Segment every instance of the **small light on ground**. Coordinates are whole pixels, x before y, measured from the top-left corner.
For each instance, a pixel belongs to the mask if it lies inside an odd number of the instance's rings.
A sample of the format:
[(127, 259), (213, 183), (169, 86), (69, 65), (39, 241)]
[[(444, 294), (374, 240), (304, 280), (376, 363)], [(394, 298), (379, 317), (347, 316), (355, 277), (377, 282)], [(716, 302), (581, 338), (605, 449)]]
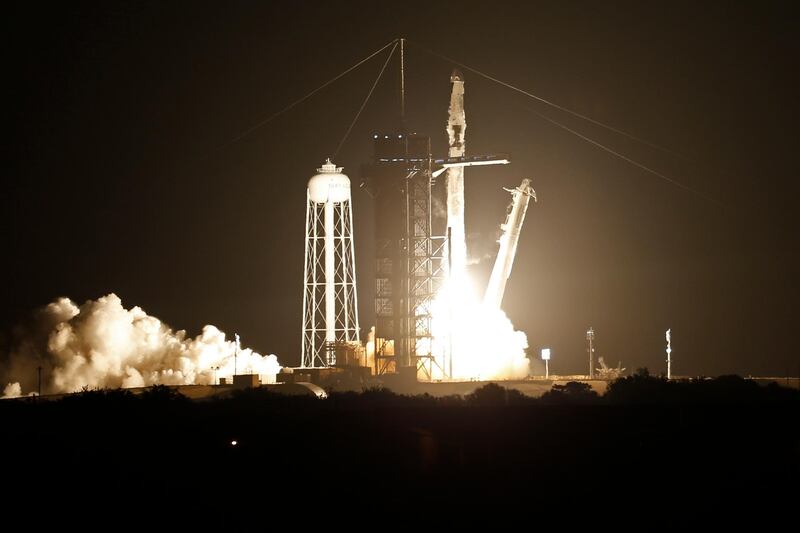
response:
[(238, 442), (237, 440), (232, 440), (231, 443), (232, 446), (237, 446)]

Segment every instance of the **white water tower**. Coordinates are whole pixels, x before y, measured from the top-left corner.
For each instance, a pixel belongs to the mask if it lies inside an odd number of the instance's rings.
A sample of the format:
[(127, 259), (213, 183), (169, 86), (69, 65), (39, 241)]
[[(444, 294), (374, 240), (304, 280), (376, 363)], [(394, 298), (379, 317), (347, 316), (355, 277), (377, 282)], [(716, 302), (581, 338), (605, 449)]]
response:
[(303, 331), (301, 367), (328, 367), (336, 364), (335, 346), (340, 343), (359, 342), (359, 335), (353, 238), (350, 179), (341, 172), (343, 167), (337, 167), (329, 159), (308, 182), (307, 197), (303, 310)]

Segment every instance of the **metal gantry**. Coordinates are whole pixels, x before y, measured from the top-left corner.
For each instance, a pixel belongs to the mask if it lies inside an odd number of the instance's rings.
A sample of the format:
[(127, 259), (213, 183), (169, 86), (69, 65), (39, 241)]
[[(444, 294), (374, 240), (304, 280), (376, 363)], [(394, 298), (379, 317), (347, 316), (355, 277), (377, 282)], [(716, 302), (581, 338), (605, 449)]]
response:
[(431, 379), (435, 368), (444, 369), (443, 361), (437, 359), (433, 328), (433, 304), (445, 280), (446, 221), (443, 209), (439, 215), (434, 208), (434, 196), (439, 195), (438, 202), (442, 206), (446, 200), (444, 187), (435, 188), (429, 138), (425, 135), (375, 135), (375, 161), (367, 170), (367, 179), (364, 185), (375, 199), (376, 219), (375, 307), (376, 319), (375, 348), (375, 373), (415, 372), (425, 379)]
[(376, 216), (375, 311), (376, 317), (374, 366), (376, 374), (399, 372), (401, 368), (414, 368), (421, 379), (450, 379), (452, 372), (452, 345), (448, 340), (434, 337), (433, 306), (453, 267), (448, 264), (453, 255), (447, 251), (457, 237), (452, 237), (445, 211), (447, 200), (447, 184), (435, 181), (445, 170), (474, 165), (508, 164), (508, 156), (504, 154), (435, 159), (431, 156), (429, 139), (423, 135), (375, 135), (375, 162), (366, 168), (367, 178), (362, 185), (374, 197)]
[(407, 303), (405, 326), (406, 340), (409, 361), (416, 362), (417, 373), (424, 379), (431, 380), (435, 376), (449, 378), (444, 359), (445, 355), (441, 348), (437, 356), (433, 327), (433, 304), (446, 279), (446, 256), (447, 238), (443, 235), (435, 235), (432, 199), (433, 178), (431, 172), (431, 159), (411, 170), (406, 178), (405, 191), (406, 200), (405, 207), (406, 235), (405, 239)]

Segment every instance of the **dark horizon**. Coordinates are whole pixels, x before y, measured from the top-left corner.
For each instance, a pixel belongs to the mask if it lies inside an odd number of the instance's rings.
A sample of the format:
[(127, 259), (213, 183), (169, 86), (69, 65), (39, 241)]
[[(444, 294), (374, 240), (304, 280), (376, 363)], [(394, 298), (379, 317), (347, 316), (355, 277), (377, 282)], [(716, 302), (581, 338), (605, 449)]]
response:
[[(800, 392), (773, 384), (761, 385), (737, 376), (681, 383), (639, 374), (616, 381), (599, 397), (586, 383), (569, 382), (535, 399), (495, 384), (485, 385), (464, 396), (400, 395), (379, 387), (356, 392), (333, 392), (323, 401), (312, 395), (288, 395), (263, 388), (210, 387), (210, 397), (189, 399), (176, 388), (159, 385), (135, 393), (128, 389), (89, 390), (51, 400), (35, 397), (0, 402), (0, 415), (15, 437), (0, 440), (0, 452), (9, 459), (3, 469), (13, 485), (2, 497), (10, 517), (59, 527), (76, 520), (86, 529), (116, 521), (133, 500), (148, 523), (186, 525), (263, 528), (279, 514), (304, 523), (362, 523), (373, 513), (383, 518), (408, 517), (417, 520), (447, 516), (448, 522), (511, 519), (515, 525), (568, 520), (637, 520), (652, 509), (678, 519), (707, 515), (717, 522), (754, 517), (761, 523), (786, 521), (797, 501), (791, 482), (800, 471), (797, 448), (800, 426), (789, 421), (796, 419)], [(32, 515), (24, 504), (41, 492), (43, 513)], [(319, 512), (319, 494), (327, 494), (328, 512)], [(83, 513), (68, 512), (80, 508), (92, 509)]]
[[(378, 56), (298, 106), (234, 143), (237, 136), (397, 37), (406, 37), (407, 129), (431, 136), (435, 154), (444, 154), (451, 64), (425, 53), (426, 47), (568, 108), (672, 150), (680, 157), (650, 148), (554, 110), (465, 70), (467, 154), (511, 152), (510, 166), (466, 171), (466, 218), (478, 286), (485, 285), (509, 195), (502, 190), (529, 176), (540, 200), (529, 209), (503, 307), (517, 329), (527, 333), (532, 361), (543, 345), (553, 348), (552, 373), (586, 373), (585, 330), (594, 327), (598, 352), (610, 365), (664, 371), (664, 330), (672, 329), (674, 375), (800, 375), (794, 340), (799, 262), (793, 202), (798, 192), (794, 151), (796, 34), (788, 1), (742, 6), (721, 2), (676, 2), (660, 5), (541, 2), (526, 6), (462, 2), (458, 13), (446, 4), (405, 3), (397, 12), (379, 3), (230, 4), (92, 2), (75, 5), (13, 5), (4, 21), (7, 81), (3, 88), (11, 119), (1, 220), (8, 248), (1, 266), (7, 287), (0, 322), (0, 354), (13, 344), (13, 329), (39, 307), (63, 295), (79, 303), (111, 293), (193, 336), (210, 323), (263, 354), (274, 353), (287, 367), (299, 364), (305, 183), (336, 148), (383, 63)], [(359, 186), (361, 165), (370, 161), (372, 135), (400, 127), (396, 57), (335, 161), (353, 181), (357, 272), (362, 333), (371, 326), (371, 202)], [(714, 200), (708, 201), (609, 154), (525, 110), (534, 109)]]

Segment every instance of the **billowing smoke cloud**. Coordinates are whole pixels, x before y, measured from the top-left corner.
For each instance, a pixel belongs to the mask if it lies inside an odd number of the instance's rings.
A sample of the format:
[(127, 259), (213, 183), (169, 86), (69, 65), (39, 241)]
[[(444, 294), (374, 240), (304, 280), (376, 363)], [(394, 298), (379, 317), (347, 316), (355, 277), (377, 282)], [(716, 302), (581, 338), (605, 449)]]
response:
[(41, 365), (43, 374), (43, 393), (75, 392), (85, 387), (94, 388), (140, 387), (158, 384), (176, 385), (187, 384), (213, 384), (216, 377), (232, 376), (235, 363), (239, 373), (260, 374), (263, 383), (273, 382), (281, 368), (275, 355), (263, 356), (249, 349), (241, 349), (235, 362), (236, 343), (226, 339), (226, 334), (208, 324), (196, 338), (187, 338), (184, 330), (174, 332), (157, 318), (148, 315), (140, 308), (125, 309), (119, 297), (110, 294), (95, 300), (90, 300), (79, 307), (68, 298), (59, 298), (37, 313), (34, 327), (11, 354), (5, 368), (0, 369), (0, 383), (9, 382), (4, 391), (4, 397), (18, 396), (37, 387), (37, 367)]
[(22, 396), (21, 387), (17, 381), (13, 383), (8, 383), (4, 389), (2, 398), (16, 398)]

